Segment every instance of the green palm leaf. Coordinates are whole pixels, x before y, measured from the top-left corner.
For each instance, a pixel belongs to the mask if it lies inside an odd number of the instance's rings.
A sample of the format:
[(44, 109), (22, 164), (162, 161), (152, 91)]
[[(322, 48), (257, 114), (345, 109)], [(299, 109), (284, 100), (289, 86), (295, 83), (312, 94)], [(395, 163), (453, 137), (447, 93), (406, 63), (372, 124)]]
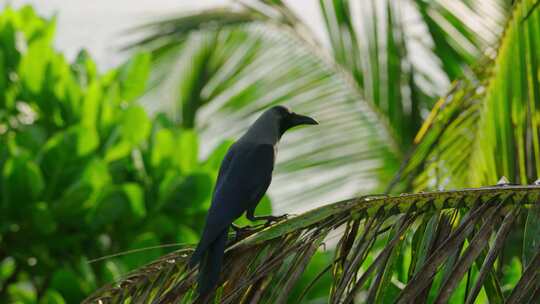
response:
[[(333, 285), (329, 295), (329, 303), (349, 303), (354, 300), (407, 303), (426, 292), (440, 303), (448, 302), (459, 283), (465, 282), (469, 286), (468, 302), (473, 303), (479, 296), (479, 291), (483, 287), (482, 296), (496, 303), (528, 300), (539, 287), (538, 267), (540, 252), (537, 246), (529, 263), (520, 260), (525, 270), (521, 278), (501, 292), (500, 282), (506, 280), (507, 269), (493, 262), (501, 259), (502, 248), (508, 244), (508, 232), (524, 224), (517, 220), (521, 212), (537, 204), (540, 194), (540, 186), (496, 186), (462, 190), (401, 195), (392, 197), (380, 196), (369, 196), (343, 201), (318, 208), (255, 233), (228, 248), (222, 277), (217, 295), (222, 303), (281, 303), (299, 300), (288, 298), (290, 292), (318, 248), (333, 238), (329, 235), (341, 230), (334, 261), (325, 269), (332, 272)], [(88, 303), (100, 301), (115, 303), (123, 302), (190, 303), (194, 298), (196, 270), (187, 270), (186, 264), (192, 249), (187, 248), (168, 255), (128, 275), (122, 280), (103, 288), (87, 299)], [(403, 265), (408, 271), (402, 272), (391, 264), (397, 262), (396, 257), (405, 254), (410, 258)]]
[[(483, 54), (501, 28), (505, 6), (494, 0), (484, 5), (494, 17), (489, 18), (485, 10), (476, 10), (477, 2), (455, 9), (444, 2), (411, 1), (406, 3), (366, 1), (358, 5), (345, 1), (319, 1), (332, 50), (327, 50), (310, 29), (282, 1), (239, 1), (240, 5), (171, 18), (143, 27), (136, 32), (146, 34), (133, 45), (152, 50), (155, 59), (154, 88), (145, 99), (148, 108), (156, 110), (165, 109), (181, 126), (199, 129), (206, 147), (210, 147), (225, 137), (237, 137), (261, 110), (277, 103), (287, 103), (297, 110), (317, 117), (323, 123), (321, 128), (303, 131), (305, 137), (292, 134), (281, 147), (276, 182), (269, 192), (276, 202), (285, 202), (276, 209), (292, 212), (317, 206), (326, 201), (345, 198), (358, 193), (382, 192), (410, 146), (424, 116), (432, 107), (435, 97), (448, 86), (444, 74), (450, 79), (469, 72), (467, 65)], [(412, 23), (401, 13), (404, 9), (415, 12), (416, 23)], [(408, 27), (427, 25), (429, 30), (411, 32)], [(413, 55), (419, 48), (426, 54), (421, 60)], [(431, 58), (434, 68), (426, 70), (425, 58)], [(494, 33), (486, 35), (486, 28), (492, 28)]]
[(438, 187), (449, 188), (480, 185), (494, 183), (503, 175), (518, 183), (528, 184), (540, 177), (540, 145), (539, 141), (540, 121), (538, 120), (540, 99), (540, 83), (538, 74), (540, 55), (536, 46), (540, 44), (540, 11), (533, 12), (536, 1), (521, 1), (514, 7), (495, 59), (486, 58), (479, 64), (474, 77), (465, 78), (456, 83), (447, 96), (438, 103), (417, 138), (418, 145), (404, 172), (407, 176), (416, 169), (424, 170), (414, 180), (414, 188), (418, 190), (433, 189)]

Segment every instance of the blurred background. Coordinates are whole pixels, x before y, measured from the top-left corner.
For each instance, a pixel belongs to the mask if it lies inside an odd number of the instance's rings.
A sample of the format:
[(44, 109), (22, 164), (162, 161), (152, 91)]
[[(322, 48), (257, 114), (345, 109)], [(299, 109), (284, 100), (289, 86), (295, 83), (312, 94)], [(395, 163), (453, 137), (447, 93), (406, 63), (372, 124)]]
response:
[[(493, 184), (503, 175), (518, 183), (531, 183), (537, 177), (538, 159), (530, 148), (518, 162), (511, 149), (500, 148), (522, 142), (518, 137), (500, 135), (510, 130), (510, 119), (497, 117), (495, 126), (486, 122), (495, 107), (481, 105), (507, 100), (507, 110), (525, 114), (528, 108), (508, 105), (519, 92), (537, 100), (538, 79), (493, 72), (521, 55), (523, 60), (514, 69), (535, 75), (537, 53), (527, 51), (539, 41), (534, 28), (521, 38), (510, 35), (514, 2), (509, 0), (297, 1), (267, 0), (263, 1), (81, 0), (0, 0), (0, 34), (0, 303), (76, 303), (99, 287), (181, 245), (197, 243), (219, 164), (228, 147), (263, 110), (275, 104), (286, 104), (298, 112), (318, 118), (321, 127), (300, 129), (286, 135), (280, 147), (273, 184), (256, 213), (297, 213), (357, 195), (471, 187)], [(530, 133), (538, 127), (516, 113), (511, 120), (531, 148), (539, 141)], [(331, 258), (331, 250), (318, 253), (296, 293), (301, 291)], [(314, 302), (325, 298), (330, 278), (325, 275), (305, 299)], [(121, 252), (166, 244), (171, 246), (91, 261)], [(500, 47), (509, 41), (522, 46), (498, 58)], [(537, 13), (533, 14), (518, 26), (537, 25)], [(490, 86), (499, 76), (507, 86)], [(524, 14), (535, 5), (524, 0)], [(499, 159), (487, 157), (505, 150)], [(474, 159), (477, 171), (468, 167)]]
[[(1, 0), (3, 8), (7, 3), (13, 7), (20, 7), (24, 5), (32, 5), (39, 14), (46, 17), (57, 16), (57, 30), (54, 45), (70, 59), (74, 58), (80, 50), (84, 48), (90, 52), (96, 61), (100, 68), (111, 68), (127, 59), (129, 53), (117, 51), (126, 40), (124, 32), (133, 27), (161, 18), (182, 12), (192, 12), (198, 10), (230, 5), (235, 1), (227, 0), (210, 0), (192, 1), (158, 0), (154, 1), (148, 0), (135, 1), (121, 0), (113, 1), (99, 0), (90, 2), (79, 0), (68, 1), (64, 0)], [(320, 37), (324, 38), (324, 29), (320, 13), (317, 8), (317, 2), (310, 0), (302, 0), (298, 1), (285, 1), (294, 11), (302, 11), (299, 15), (303, 21), (312, 26)]]

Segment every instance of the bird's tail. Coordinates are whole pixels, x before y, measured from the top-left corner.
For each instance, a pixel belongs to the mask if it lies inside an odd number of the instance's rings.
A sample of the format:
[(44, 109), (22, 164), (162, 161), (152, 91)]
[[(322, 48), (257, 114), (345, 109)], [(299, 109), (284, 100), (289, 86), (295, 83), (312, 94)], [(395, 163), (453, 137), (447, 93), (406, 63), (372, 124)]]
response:
[(227, 230), (225, 229), (208, 247), (202, 258), (199, 266), (198, 285), (198, 293), (200, 297), (204, 297), (211, 293), (218, 282), (220, 275), (227, 238)]

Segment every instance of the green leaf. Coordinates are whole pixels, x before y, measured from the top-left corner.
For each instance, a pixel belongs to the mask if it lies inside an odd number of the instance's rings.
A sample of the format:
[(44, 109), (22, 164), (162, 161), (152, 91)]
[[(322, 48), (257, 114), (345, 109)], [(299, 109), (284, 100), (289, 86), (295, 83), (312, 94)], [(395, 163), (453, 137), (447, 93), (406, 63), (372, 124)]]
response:
[(96, 275), (92, 266), (89, 262), (87, 258), (83, 254), (78, 261), (78, 264), (76, 268), (79, 274), (79, 277), (81, 281), (82, 288), (86, 294), (90, 293), (97, 288)]
[(295, 286), (289, 297), (289, 302), (299, 303), (304, 303), (306, 302), (311, 303), (326, 302), (330, 289), (332, 279), (330, 270), (325, 273), (317, 280), (304, 297), (304, 301), (298, 302), (298, 299), (302, 292), (315, 280), (322, 270), (332, 262), (332, 251), (317, 251), (309, 263), (306, 269)]
[(97, 230), (101, 228), (102, 226), (112, 224), (118, 220), (123, 219), (126, 214), (133, 214), (130, 212), (131, 208), (130, 202), (122, 188), (117, 186), (109, 186), (104, 192), (104, 193), (97, 203), (97, 204), (92, 213), (88, 214), (87, 223), (92, 225), (91, 227)]
[(144, 92), (149, 74), (151, 62), (151, 56), (147, 53), (138, 53), (119, 69), (119, 78), (121, 89), (121, 95), (124, 100), (130, 101), (140, 96)]
[(16, 134), (15, 140), (17, 145), (30, 151), (37, 151), (43, 147), (47, 140), (47, 132), (45, 128), (39, 125), (35, 124), (34, 125), (30, 125), (20, 129)]
[(132, 145), (137, 145), (139, 144), (148, 137), (151, 128), (151, 124), (147, 114), (145, 110), (141, 106), (135, 105), (130, 105), (122, 114), (121, 118), (120, 127), (120, 131), (121, 137)]
[(62, 161), (64, 158), (66, 161), (73, 160), (79, 157), (83, 157), (95, 151), (99, 144), (99, 138), (95, 129), (86, 128), (82, 126), (76, 125), (58, 133), (52, 136), (45, 145), (43, 153), (43, 157), (44, 161)]
[(160, 171), (165, 169), (173, 165), (174, 155), (179, 152), (176, 148), (176, 143), (175, 136), (173, 131), (168, 129), (161, 129), (154, 133), (152, 144), (151, 157), (151, 163), (153, 167)]
[(144, 193), (142, 188), (138, 184), (134, 183), (126, 183), (122, 185), (122, 189), (127, 199), (128, 199), (131, 210), (131, 213), (135, 219), (143, 219), (146, 215), (146, 209), (144, 199)]
[(191, 173), (198, 165), (198, 138), (197, 133), (193, 130), (182, 130), (179, 135), (178, 152), (175, 154), (182, 173), (187, 174)]
[(49, 235), (53, 233), (57, 230), (57, 224), (51, 211), (47, 203), (43, 202), (38, 202), (32, 209), (31, 216), (36, 233), (37, 232), (44, 235)]
[(537, 205), (532, 208), (528, 210), (527, 215), (523, 238), (523, 267), (526, 268), (540, 248), (540, 206)]
[(188, 206), (182, 206), (181, 202), (189, 202), (189, 206), (192, 206), (198, 209), (206, 210), (209, 207), (210, 199), (213, 187), (213, 181), (210, 175), (204, 172), (194, 172), (184, 178), (179, 186), (174, 190), (174, 194), (170, 200), (171, 207), (178, 208), (185, 208)]
[(199, 235), (190, 227), (192, 227), (198, 224), (199, 223), (194, 223), (186, 222), (185, 224), (179, 225), (179, 227), (177, 233), (176, 240), (178, 243), (185, 244), (192, 244), (196, 243), (199, 239)]
[(114, 282), (119, 280), (122, 276), (122, 267), (119, 262), (109, 260), (104, 263), (102, 270), (102, 276), (104, 281), (107, 282)]
[(62, 304), (66, 303), (64, 299), (61, 294), (57, 291), (53, 289), (47, 289), (39, 301), (39, 304)]
[(112, 179), (106, 164), (104, 161), (98, 158), (93, 158), (92, 160), (88, 161), (79, 178), (72, 183), (68, 188), (63, 191), (62, 196), (55, 209), (57, 213), (64, 216), (63, 221), (67, 221), (66, 216), (78, 222), (81, 215), (81, 211), (85, 211), (95, 206), (102, 191), (106, 186), (110, 184)]
[(94, 82), (94, 80), (98, 77), (98, 73), (96, 64), (92, 60), (90, 54), (85, 50), (80, 50), (75, 60), (75, 61), (72, 65), (72, 69), (77, 78), (78, 82), (82, 87), (86, 87), (90, 83)]
[(13, 274), (15, 270), (16, 266), (16, 262), (14, 258), (12, 257), (5, 257), (0, 263), (0, 284), (1, 284)]
[(71, 303), (80, 302), (84, 296), (84, 293), (82, 289), (78, 275), (72, 270), (68, 268), (62, 268), (53, 272), (50, 284), (50, 288), (56, 290), (61, 293), (66, 302)]
[(45, 189), (45, 182), (40, 169), (35, 162), (23, 155), (9, 158), (4, 165), (2, 175), (2, 184), (4, 203), (13, 208), (21, 209), (21, 205), (18, 206), (14, 203), (27, 205), (38, 198)]
[(207, 169), (215, 171), (217, 173), (226, 154), (228, 150), (233, 143), (235, 141), (229, 140), (225, 140), (217, 146), (211, 153), (204, 162), (203, 165)]
[(40, 93), (43, 89), (48, 62), (53, 55), (52, 50), (50, 47), (50, 41), (48, 41), (47, 37), (40, 37), (36, 39), (28, 45), (28, 50), (24, 57), (23, 56), (19, 67), (19, 71), (22, 82), (29, 91), (33, 93)]
[(501, 281), (503, 292), (509, 290), (520, 280), (523, 269), (523, 266), (518, 257), (513, 257), (510, 262), (503, 266), (504, 275)]
[(117, 144), (113, 146), (106, 150), (104, 159), (108, 162), (112, 162), (128, 156), (132, 150), (132, 146), (129, 142), (125, 141), (122, 141)]
[(17, 303), (28, 304), (32, 304), (36, 303), (37, 295), (34, 285), (29, 281), (19, 281), (19, 282), (8, 285), (6, 289), (9, 298), (12, 302)]
[(77, 125), (58, 132), (50, 138), (44, 146), (39, 154), (39, 160), (40, 166), (47, 180), (47, 187), (46, 191), (49, 196), (53, 196), (57, 195), (71, 184), (76, 181), (82, 170), (86, 164), (90, 155), (98, 148), (99, 142), (99, 138), (95, 129), (86, 128)]
[[(122, 261), (128, 269), (134, 269), (143, 265), (157, 258), (163, 254), (163, 250), (160, 248), (155, 248), (142, 251), (127, 255), (122, 257)], [(160, 241), (154, 233), (150, 232), (147, 232), (137, 236), (129, 245), (128, 250), (133, 250), (157, 246), (161, 244)]]
[(148, 218), (145, 222), (145, 226), (144, 231), (151, 231), (157, 235), (160, 240), (173, 238), (177, 236), (177, 228), (178, 224), (177, 217), (173, 215), (161, 213), (155, 213), (156, 215)]
[(102, 89), (98, 82), (92, 82), (88, 87), (85, 95), (82, 102), (82, 114), (81, 125), (86, 128), (93, 129), (97, 130), (97, 124), (100, 107), (102, 97)]

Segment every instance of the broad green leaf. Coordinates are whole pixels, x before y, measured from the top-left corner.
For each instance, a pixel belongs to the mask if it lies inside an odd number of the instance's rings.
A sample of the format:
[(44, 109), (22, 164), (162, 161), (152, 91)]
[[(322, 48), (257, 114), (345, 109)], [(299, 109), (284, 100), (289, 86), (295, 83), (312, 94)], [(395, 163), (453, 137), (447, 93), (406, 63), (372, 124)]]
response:
[(177, 235), (178, 231), (176, 230), (179, 224), (178, 219), (175, 215), (160, 213), (162, 214), (156, 213), (156, 215), (149, 218), (146, 222), (144, 230), (151, 231), (157, 235), (160, 240), (167, 239), (174, 239)]
[(77, 78), (78, 82), (81, 86), (85, 87), (89, 84), (94, 82), (98, 75), (97, 66), (92, 60), (90, 54), (85, 50), (81, 50), (78, 54), (72, 66), (72, 69)]
[(129, 142), (125, 141), (120, 141), (119, 143), (107, 149), (104, 158), (107, 162), (112, 162), (128, 156), (132, 150), (132, 146)]
[(109, 186), (104, 192), (97, 203), (92, 213), (88, 214), (87, 223), (95, 230), (99, 230), (102, 226), (114, 224), (118, 220), (124, 219), (126, 215), (133, 216), (131, 202), (122, 188), (118, 186)]
[(110, 260), (109, 260), (104, 263), (102, 270), (102, 274), (104, 282), (114, 282), (120, 279), (122, 275), (122, 267), (118, 261)]
[(9, 299), (15, 303), (28, 304), (32, 304), (36, 302), (37, 297), (37, 293), (33, 284), (29, 281), (20, 281), (11, 284), (6, 287), (7, 293), (9, 295)]
[(47, 140), (47, 132), (45, 128), (36, 124), (32, 124), (34, 125), (29, 125), (22, 128), (16, 133), (15, 142), (16, 140), (17, 145), (30, 151), (38, 151), (44, 145)]
[(55, 271), (52, 275), (50, 286), (50, 288), (56, 290), (61, 293), (62, 297), (69, 303), (76, 302), (80, 301), (84, 294), (80, 282), (77, 272), (76, 274), (72, 269), (68, 268), (62, 268)]
[(91, 82), (88, 87), (84, 98), (82, 102), (82, 121), (81, 123), (83, 127), (91, 129), (97, 129), (97, 122), (100, 109), (100, 100), (103, 98), (102, 93), (102, 89), (98, 82)]
[[(135, 269), (133, 268), (139, 267), (157, 258), (163, 254), (163, 250), (160, 248), (156, 248), (154, 249), (146, 250), (128, 255), (122, 258), (123, 263), (130, 269)], [(147, 232), (137, 236), (130, 244), (127, 250), (134, 250), (151, 247), (156, 247), (160, 245), (160, 241), (154, 233), (150, 232)]]
[[(289, 297), (289, 302), (302, 303), (308, 302), (311, 303), (326, 302), (331, 284), (332, 277), (330, 271), (325, 272), (321, 277), (317, 278), (325, 268), (328, 265), (332, 262), (332, 251), (317, 251), (314, 255), (298, 282), (296, 287)], [(313, 284), (304, 296), (303, 302), (298, 302), (300, 295), (311, 284)], [(315, 278), (318, 281), (314, 282)]]
[(231, 140), (225, 140), (216, 147), (206, 159), (204, 163), (204, 166), (209, 169), (214, 171), (217, 173), (226, 154), (228, 150), (233, 143), (233, 141)]
[(127, 101), (131, 101), (138, 97), (144, 93), (150, 69), (151, 57), (149, 53), (139, 53), (129, 59), (127, 63), (120, 67), (118, 78), (119, 76), (121, 94), (122, 98)]
[[(43, 158), (51, 161), (55, 159), (62, 162), (63, 158), (67, 160), (85, 156), (95, 151), (99, 144), (99, 138), (95, 129), (90, 128), (86, 128), (82, 126), (73, 126), (62, 132), (60, 132), (53, 136), (45, 145), (43, 153), (44, 153)], [(48, 159), (49, 156), (52, 159)]]
[(29, 44), (26, 56), (22, 57), (19, 69), (20, 76), (24, 85), (33, 93), (39, 93), (43, 89), (44, 79), (45, 76), (49, 58), (53, 56), (52, 51), (49, 46), (50, 46), (49, 42), (46, 37), (40, 37), (38, 38)]
[(64, 304), (66, 303), (64, 299), (61, 294), (57, 291), (53, 289), (49, 289), (45, 291), (44, 295), (40, 298), (39, 303), (40, 304)]
[(148, 206), (153, 210), (157, 210), (170, 203), (173, 198), (177, 192), (177, 188), (184, 182), (185, 178), (184, 176), (179, 176), (177, 171), (172, 169), (168, 169), (164, 174), (162, 179), (160, 180), (158, 188), (158, 197), (157, 201)]
[(32, 208), (31, 215), (33, 225), (38, 233), (45, 235), (49, 235), (53, 233), (57, 230), (58, 225), (47, 203), (43, 202), (39, 202)]
[(90, 155), (98, 148), (99, 142), (99, 138), (97, 133), (94, 129), (86, 128), (77, 125), (56, 133), (46, 143), (39, 154), (39, 161), (40, 167), (47, 181), (47, 187), (46, 191), (48, 196), (55, 196), (68, 187), (71, 183), (75, 182), (77, 178), (86, 164)]
[(63, 193), (61, 198), (56, 207), (56, 212), (63, 214), (64, 216), (68, 215), (75, 218), (79, 221), (78, 217), (80, 214), (81, 210), (87, 210), (95, 206), (97, 202), (102, 190), (111, 183), (112, 179), (106, 164), (104, 161), (98, 158), (94, 158), (88, 162), (81, 173), (79, 178), (72, 183)]
[(199, 236), (193, 229), (186, 225), (180, 225), (178, 229), (177, 234), (176, 240), (177, 242), (185, 245), (186, 244), (192, 244), (196, 243), (199, 239)]
[(195, 172), (186, 176), (177, 187), (168, 202), (171, 208), (186, 208), (179, 202), (190, 202), (190, 206), (200, 210), (206, 210), (209, 206), (213, 185), (213, 180), (211, 176), (205, 172)]
[(143, 108), (137, 105), (131, 105), (122, 113), (120, 127), (120, 131), (121, 137), (132, 145), (137, 145), (147, 138), (149, 134), (151, 126), (148, 116)]
[(198, 148), (199, 146), (197, 133), (192, 130), (184, 130), (180, 132), (178, 142), (177, 151), (175, 154), (178, 163), (183, 174), (188, 174), (192, 172), (196, 167), (198, 163)]
[(127, 199), (128, 199), (131, 210), (131, 213), (135, 219), (145, 218), (146, 214), (146, 209), (144, 199), (144, 195), (143, 190), (138, 184), (134, 183), (127, 183), (122, 185), (122, 188)]
[(162, 171), (167, 169), (174, 165), (173, 161), (176, 157), (175, 156), (176, 153), (181, 153), (181, 151), (177, 149), (177, 144), (174, 132), (168, 129), (159, 129), (153, 136), (152, 146), (151, 153), (151, 161), (152, 167), (156, 169), (157, 173), (163, 174)]
[(96, 275), (94, 269), (84, 254), (78, 261), (77, 270), (80, 275), (79, 276), (81, 282), (82, 288), (85, 293), (89, 293), (97, 288)]
[(16, 206), (15, 203), (20, 204), (27, 205), (38, 198), (45, 189), (45, 181), (41, 171), (37, 164), (27, 157), (22, 155), (9, 158), (4, 165), (2, 173), (2, 184), (4, 202), (12, 208), (22, 209)]
[(16, 266), (16, 262), (14, 258), (12, 257), (5, 257), (0, 263), (0, 283), (2, 283), (14, 273)]
[(513, 257), (510, 262), (503, 266), (506, 269), (503, 269), (504, 273), (505, 274), (501, 280), (502, 287), (504, 293), (508, 292), (511, 288), (513, 286), (518, 282), (521, 276), (523, 270), (523, 266), (517, 257)]

